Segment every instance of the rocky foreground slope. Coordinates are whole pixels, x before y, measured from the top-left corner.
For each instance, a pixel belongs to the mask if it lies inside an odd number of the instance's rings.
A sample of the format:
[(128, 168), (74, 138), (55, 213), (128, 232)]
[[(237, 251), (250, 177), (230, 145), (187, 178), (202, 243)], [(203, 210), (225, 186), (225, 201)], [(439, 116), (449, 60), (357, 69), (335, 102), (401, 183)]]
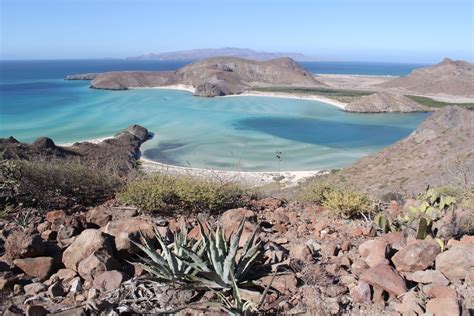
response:
[(428, 185), (433, 187), (451, 185), (469, 187), (474, 185), (474, 112), (455, 106), (450, 106), (435, 112), (418, 127), (411, 135), (379, 152), (361, 159), (353, 165), (344, 169), (337, 174), (331, 175), (334, 181), (354, 186), (360, 190), (364, 190), (374, 195), (379, 196), (388, 192), (404, 192), (410, 194), (422, 192)]
[(425, 112), (433, 110), (416, 102), (403, 95), (389, 92), (379, 92), (366, 96), (364, 96), (359, 99), (347, 104), (344, 110), (348, 112), (365, 113), (399, 112), (403, 113), (414, 112)]
[(259, 61), (230, 57), (217, 57), (193, 63), (185, 66), (174, 72), (152, 72), (138, 71), (112, 72), (99, 74), (75, 75), (66, 77), (70, 80), (92, 78), (91, 87), (99, 89), (121, 90), (140, 87), (157, 87), (181, 84), (191, 86), (195, 89), (194, 95), (208, 97), (229, 95), (242, 93), (251, 87), (270, 85), (299, 86), (324, 86), (324, 84), (315, 79), (312, 74), (301, 67), (293, 60), (289, 58), (281, 58), (268, 61)]
[(420, 94), (441, 94), (470, 97), (474, 96), (474, 65), (465, 61), (454, 61), (446, 57), (442, 62), (433, 66), (417, 69), (411, 72), (408, 76), (397, 78), (381, 84), (377, 85), (378, 87), (389, 88), (395, 88)]

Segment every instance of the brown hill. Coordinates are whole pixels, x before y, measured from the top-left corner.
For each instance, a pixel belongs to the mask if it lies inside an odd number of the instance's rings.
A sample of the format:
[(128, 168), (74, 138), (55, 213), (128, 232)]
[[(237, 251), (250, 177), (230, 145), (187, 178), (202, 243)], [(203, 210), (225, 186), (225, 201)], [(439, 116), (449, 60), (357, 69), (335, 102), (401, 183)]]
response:
[(469, 97), (474, 96), (474, 65), (465, 61), (456, 61), (446, 58), (440, 63), (429, 67), (417, 69), (413, 71), (407, 76), (394, 79), (378, 85), (379, 87), (388, 88), (398, 88), (421, 94), (443, 94)]
[(370, 95), (364, 96), (359, 99), (349, 103), (345, 108), (345, 111), (349, 112), (368, 113), (393, 112), (422, 112), (431, 111), (431, 109), (420, 104), (403, 95), (390, 92), (379, 92)]
[(402, 192), (413, 194), (421, 192), (428, 186), (449, 186), (447, 185), (470, 187), (474, 186), (474, 112), (455, 106), (449, 106), (435, 112), (410, 135), (406, 138), (376, 153), (361, 159), (353, 165), (331, 176), (328, 180), (352, 186), (358, 189), (366, 191), (372, 195), (379, 196), (389, 192)]
[[(120, 90), (137, 87), (155, 87), (180, 84), (189, 85), (195, 88), (195, 95), (208, 97), (235, 94), (239, 94), (252, 87), (272, 85), (315, 86), (324, 86), (324, 84), (313, 77), (311, 73), (305, 70), (290, 58), (281, 58), (268, 61), (258, 61), (232, 57), (218, 57), (196, 62), (181, 68), (174, 72), (146, 72), (132, 71), (97, 74), (92, 81), (91, 86), (98, 89), (105, 89)], [(79, 76), (71, 76), (74, 78)]]

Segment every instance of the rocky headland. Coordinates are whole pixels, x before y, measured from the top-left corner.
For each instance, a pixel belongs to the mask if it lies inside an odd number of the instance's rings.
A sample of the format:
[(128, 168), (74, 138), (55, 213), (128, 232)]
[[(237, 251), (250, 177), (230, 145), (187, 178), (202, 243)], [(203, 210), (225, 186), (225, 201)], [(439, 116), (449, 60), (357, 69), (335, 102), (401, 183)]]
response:
[(409, 75), (402, 77), (393, 79), (378, 85), (379, 87), (391, 89), (397, 89), (407, 91), (418, 94), (441, 94), (459, 96), (474, 97), (474, 65), (468, 62), (459, 60), (452, 60), (446, 57), (443, 61), (435, 65), (414, 70)]

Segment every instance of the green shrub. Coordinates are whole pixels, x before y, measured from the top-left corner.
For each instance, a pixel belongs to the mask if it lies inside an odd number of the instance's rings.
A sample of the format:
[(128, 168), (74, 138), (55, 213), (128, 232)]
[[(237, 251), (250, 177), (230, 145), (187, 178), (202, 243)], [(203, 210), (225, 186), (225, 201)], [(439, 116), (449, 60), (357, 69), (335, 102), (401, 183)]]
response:
[(310, 185), (301, 192), (298, 197), (299, 200), (305, 202), (313, 202), (317, 203), (322, 204), (325, 202), (326, 198), (326, 194), (337, 189), (336, 188), (335, 186), (327, 183), (315, 182)]
[(328, 193), (323, 194), (325, 199), (323, 203), (324, 207), (334, 211), (344, 217), (352, 217), (356, 215), (361, 214), (367, 213), (371, 211), (373, 206), (373, 202), (371, 200), (366, 194), (359, 192), (346, 189), (337, 189), (326, 192)]
[(113, 197), (122, 183), (121, 179), (101, 169), (85, 165), (77, 161), (71, 161), (56, 159), (45, 161), (29, 161), (21, 160), (10, 162), (15, 164), (17, 170), (13, 175), (10, 180), (15, 182), (15, 190), (4, 200), (15, 205), (30, 206), (44, 209), (63, 208), (78, 204), (87, 206), (102, 202)]
[(246, 190), (239, 186), (233, 183), (223, 183), (207, 179), (200, 179), (187, 176), (175, 176), (159, 174), (145, 179), (129, 182), (127, 186), (117, 195), (117, 199), (123, 203), (134, 205), (145, 211), (154, 211), (179, 208), (198, 211), (207, 210), (212, 211), (241, 206), (245, 201)]

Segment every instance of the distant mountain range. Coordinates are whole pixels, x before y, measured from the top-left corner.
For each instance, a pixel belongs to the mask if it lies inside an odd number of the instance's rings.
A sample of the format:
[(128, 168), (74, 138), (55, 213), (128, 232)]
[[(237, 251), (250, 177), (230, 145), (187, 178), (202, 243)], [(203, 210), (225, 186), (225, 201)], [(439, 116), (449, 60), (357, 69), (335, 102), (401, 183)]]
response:
[(128, 57), (129, 60), (160, 60), (169, 61), (173, 60), (177, 61), (182, 60), (198, 60), (216, 57), (236, 57), (257, 60), (262, 61), (284, 57), (289, 57), (298, 61), (310, 61), (319, 60), (318, 58), (311, 56), (307, 56), (303, 54), (299, 53), (271, 52), (262, 52), (244, 48), (219, 48), (213, 49), (200, 49), (180, 51), (157, 53), (153, 53), (132, 57)]

